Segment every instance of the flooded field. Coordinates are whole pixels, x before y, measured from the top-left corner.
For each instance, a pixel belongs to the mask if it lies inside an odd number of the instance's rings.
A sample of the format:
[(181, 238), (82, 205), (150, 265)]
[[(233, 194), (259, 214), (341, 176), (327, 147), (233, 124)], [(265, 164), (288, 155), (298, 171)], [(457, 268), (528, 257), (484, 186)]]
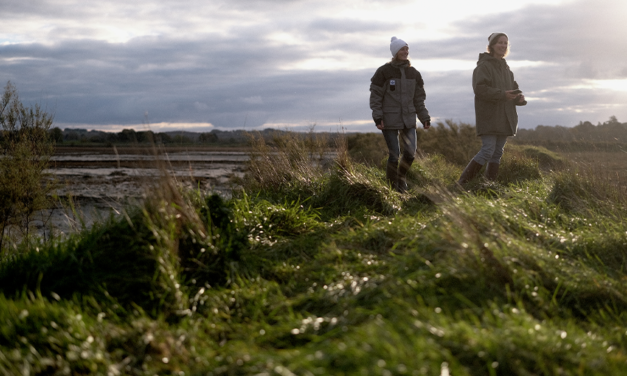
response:
[(68, 194), (80, 199), (117, 199), (140, 196), (146, 184), (162, 177), (163, 170), (183, 183), (226, 193), (229, 188), (229, 180), (234, 177), (243, 177), (245, 164), (248, 159), (246, 152), (239, 150), (168, 149), (156, 152), (150, 149), (138, 148), (58, 148), (51, 160), (51, 167), (48, 171), (56, 177), (61, 185), (58, 194), (64, 196)]
[(57, 195), (65, 197), (72, 195), (79, 211), (73, 214), (69, 207), (59, 207), (53, 210), (39, 213), (34, 225), (39, 233), (44, 235), (47, 228), (54, 228), (55, 232), (66, 233), (81, 227), (81, 220), (88, 226), (111, 213), (117, 214), (126, 203), (141, 198), (147, 187), (163, 178), (164, 171), (184, 185), (213, 191), (229, 197), (231, 186), (230, 181), (235, 177), (243, 177), (248, 154), (242, 149), (170, 148), (163, 150), (156, 150), (148, 148), (97, 148), (57, 147), (55, 154), (51, 159), (49, 171), (58, 183)]

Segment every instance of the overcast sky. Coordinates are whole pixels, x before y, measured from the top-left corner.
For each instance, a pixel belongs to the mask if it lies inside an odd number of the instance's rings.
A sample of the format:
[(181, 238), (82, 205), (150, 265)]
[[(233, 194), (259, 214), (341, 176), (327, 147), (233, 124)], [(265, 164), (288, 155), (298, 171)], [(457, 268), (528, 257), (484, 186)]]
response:
[(511, 52), (507, 60), (530, 104), (519, 109), (520, 128), (533, 128), (539, 124), (573, 126), (581, 121), (602, 122), (614, 115), (622, 122), (627, 122), (627, 0), (518, 0), (509, 2), (490, 0), (388, 1), (336, 0), (133, 0), (107, 0), (96, 2), (77, 0), (0, 0), (0, 83), (13, 82), (25, 103), (39, 103), (55, 113), (55, 125), (62, 127), (119, 131), (124, 128), (145, 129), (147, 123), (153, 131), (179, 130), (208, 131), (212, 129), (306, 129), (315, 123), (317, 130), (376, 131), (368, 104), (370, 79), (376, 69), (390, 59), (389, 42), (393, 35), (408, 41), (412, 64), (424, 75), (427, 105), (433, 120), (451, 119), (475, 124), (471, 78), (479, 52), (484, 52), (490, 32), (503, 31), (510, 36)]

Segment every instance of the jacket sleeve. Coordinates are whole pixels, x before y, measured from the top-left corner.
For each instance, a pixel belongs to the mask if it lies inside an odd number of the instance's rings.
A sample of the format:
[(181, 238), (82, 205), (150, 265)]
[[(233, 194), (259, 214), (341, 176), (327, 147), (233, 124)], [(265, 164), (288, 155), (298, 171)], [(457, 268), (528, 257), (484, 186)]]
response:
[(383, 117), (383, 112), (382, 108), (384, 92), (383, 84), (382, 84), (385, 80), (382, 73), (379, 68), (371, 79), (370, 92), (370, 107), (372, 111), (372, 117), (376, 125), (380, 125)]
[(473, 90), (476, 96), (480, 99), (486, 101), (497, 102), (495, 101), (505, 100), (505, 94), (504, 90), (499, 89), (492, 86), (492, 79), (490, 74), (489, 69), (486, 65), (482, 64), (477, 66), (473, 72)]
[(413, 102), (418, 118), (422, 124), (424, 124), (431, 121), (429, 113), (425, 105), (426, 93), (424, 87), (424, 82), (420, 74), (418, 74), (418, 78), (416, 81), (416, 86), (414, 94)]
[[(519, 89), (519, 87), (518, 83), (514, 80), (513, 73), (512, 74), (512, 80), (514, 84), (514, 89)], [(527, 104), (527, 102), (526, 100), (520, 103), (516, 102), (515, 105), (519, 106), (523, 106)]]

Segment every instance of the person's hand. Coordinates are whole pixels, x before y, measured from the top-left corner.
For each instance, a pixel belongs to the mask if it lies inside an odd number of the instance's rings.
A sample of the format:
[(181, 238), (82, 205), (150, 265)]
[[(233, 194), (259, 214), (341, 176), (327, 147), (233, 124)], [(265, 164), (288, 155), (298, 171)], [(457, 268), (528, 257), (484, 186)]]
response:
[(429, 129), (431, 125), (430, 122), (431, 121), (426, 121), (428, 122), (423, 123), (423, 127), (425, 130)]
[(384, 130), (384, 124), (383, 119), (380, 124), (376, 125), (378, 129), (382, 130), (383, 128)]
[(515, 90), (507, 90), (509, 91), (505, 91), (506, 100), (508, 100), (508, 101), (516, 99), (520, 94), (515, 93)]
[(523, 94), (522, 94), (518, 95), (518, 96), (516, 100), (516, 103), (523, 103), (525, 102), (525, 98)]

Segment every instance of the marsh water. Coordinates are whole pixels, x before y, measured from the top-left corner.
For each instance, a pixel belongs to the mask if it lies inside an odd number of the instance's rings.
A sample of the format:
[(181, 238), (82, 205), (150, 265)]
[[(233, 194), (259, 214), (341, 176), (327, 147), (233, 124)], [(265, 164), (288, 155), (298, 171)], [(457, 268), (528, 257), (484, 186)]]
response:
[(165, 176), (174, 177), (180, 184), (229, 196), (233, 179), (243, 177), (248, 154), (243, 149), (171, 148), (163, 150), (148, 148), (126, 147), (111, 148), (77, 147), (58, 147), (50, 162), (49, 172), (58, 185), (56, 192), (60, 197), (72, 197), (76, 210), (68, 206), (59, 206), (54, 209), (37, 213), (34, 225), (39, 233), (46, 236), (46, 231), (54, 231), (58, 233), (67, 233), (77, 229), (84, 225), (88, 227), (96, 221), (112, 214), (117, 215), (128, 202), (140, 200), (148, 187), (152, 186)]

